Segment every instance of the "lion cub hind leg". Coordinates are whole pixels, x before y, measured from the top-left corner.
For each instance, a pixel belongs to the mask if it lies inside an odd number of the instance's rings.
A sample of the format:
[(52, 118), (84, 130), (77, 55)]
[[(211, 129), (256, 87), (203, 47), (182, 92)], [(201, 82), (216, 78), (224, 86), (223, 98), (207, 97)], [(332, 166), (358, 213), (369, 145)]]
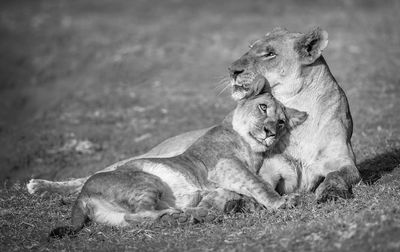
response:
[(142, 171), (128, 170), (117, 170), (103, 173), (98, 173), (94, 175), (85, 183), (72, 211), (72, 224), (70, 228), (60, 228), (53, 230), (50, 236), (55, 237), (61, 237), (64, 235), (76, 234), (84, 225), (88, 220), (92, 220), (96, 222), (114, 226), (128, 226), (137, 221), (145, 221), (154, 220), (167, 213), (175, 213), (179, 211), (170, 209), (173, 203), (173, 198), (168, 187), (157, 177)]

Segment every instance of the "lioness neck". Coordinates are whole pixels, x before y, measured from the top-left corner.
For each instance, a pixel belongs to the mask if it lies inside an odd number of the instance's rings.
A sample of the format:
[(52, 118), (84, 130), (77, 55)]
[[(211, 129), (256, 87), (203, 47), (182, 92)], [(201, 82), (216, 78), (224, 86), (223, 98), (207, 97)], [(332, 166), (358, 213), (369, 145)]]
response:
[(291, 107), (308, 112), (310, 119), (318, 115), (324, 114), (324, 112), (332, 109), (332, 103), (337, 103), (341, 96), (341, 90), (329, 69), (329, 68), (322, 56), (311, 65), (304, 67), (298, 77), (292, 82), (297, 82), (298, 88), (293, 92), (287, 93), (278, 91), (273, 95), (286, 106)]
[[(321, 56), (315, 63), (303, 69), (299, 80), (301, 80), (301, 89), (296, 93), (291, 96), (276, 94), (276, 98), (282, 102), (285, 106), (295, 108), (308, 113), (308, 119), (301, 125), (292, 131), (290, 135), (291, 146), (286, 151), (295, 157), (302, 159), (302, 157), (313, 157), (317, 148), (312, 147), (317, 145), (321, 139), (326, 139), (326, 135), (318, 135), (326, 132), (321, 129), (328, 127), (333, 124), (341, 124), (343, 129), (351, 129), (352, 123), (351, 116), (349, 112), (347, 99), (344, 93), (332, 75), (324, 59)], [(347, 137), (350, 139), (351, 135), (351, 131)], [(344, 115), (343, 111), (348, 111)], [(318, 128), (318, 132), (314, 131)]]

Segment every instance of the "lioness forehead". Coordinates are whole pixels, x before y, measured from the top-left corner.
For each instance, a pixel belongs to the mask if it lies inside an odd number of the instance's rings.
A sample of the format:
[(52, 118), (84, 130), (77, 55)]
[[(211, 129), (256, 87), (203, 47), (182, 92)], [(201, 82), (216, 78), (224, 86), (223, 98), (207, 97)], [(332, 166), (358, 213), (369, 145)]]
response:
[(287, 40), (294, 39), (300, 37), (301, 33), (296, 33), (288, 32), (287, 30), (277, 29), (267, 34), (261, 38), (255, 41), (250, 44), (250, 48), (264, 47), (265, 46), (274, 42), (275, 43), (279, 44), (279, 43)]

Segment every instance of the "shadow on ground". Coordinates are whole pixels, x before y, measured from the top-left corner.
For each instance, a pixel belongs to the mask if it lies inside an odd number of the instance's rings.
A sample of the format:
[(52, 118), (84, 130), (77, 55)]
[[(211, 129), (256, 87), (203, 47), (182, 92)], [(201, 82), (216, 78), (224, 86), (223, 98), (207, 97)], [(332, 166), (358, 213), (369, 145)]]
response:
[(365, 184), (370, 185), (374, 184), (377, 181), (385, 174), (392, 172), (395, 168), (399, 166), (400, 162), (400, 149), (394, 149), (365, 160), (364, 159), (361, 163), (357, 164), (361, 174), (362, 180)]

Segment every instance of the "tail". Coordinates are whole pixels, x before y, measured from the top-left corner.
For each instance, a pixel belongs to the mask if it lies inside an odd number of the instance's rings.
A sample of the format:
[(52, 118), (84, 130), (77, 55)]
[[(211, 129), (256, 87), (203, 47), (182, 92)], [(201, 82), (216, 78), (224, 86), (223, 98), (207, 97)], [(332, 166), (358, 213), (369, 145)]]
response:
[(72, 194), (76, 194), (80, 192), (82, 187), (89, 177), (83, 177), (85, 178), (72, 179), (64, 181), (53, 181), (38, 179), (32, 179), (28, 182), (27, 187), (29, 193), (32, 194), (38, 194), (46, 192), (63, 194), (64, 195)]
[(65, 236), (75, 236), (89, 221), (88, 210), (85, 203), (82, 199), (78, 198), (72, 210), (71, 222), (71, 226), (64, 226), (58, 227), (52, 230), (49, 235), (49, 238), (61, 238)]

